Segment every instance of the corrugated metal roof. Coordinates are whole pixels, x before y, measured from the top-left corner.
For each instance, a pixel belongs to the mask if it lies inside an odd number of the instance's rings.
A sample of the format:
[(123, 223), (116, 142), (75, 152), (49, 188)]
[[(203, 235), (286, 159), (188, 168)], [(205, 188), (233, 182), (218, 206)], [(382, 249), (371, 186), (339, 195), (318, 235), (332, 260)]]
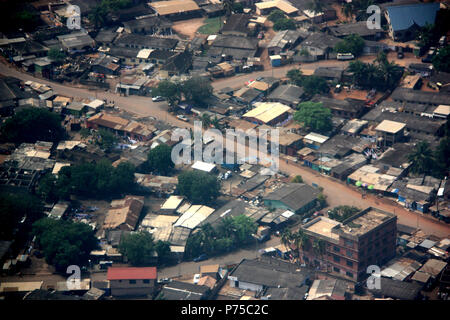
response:
[(401, 6), (387, 7), (387, 11), (390, 19), (391, 26), (394, 31), (401, 30), (406, 30), (414, 24), (416, 24), (422, 27), (428, 23), (430, 24), (434, 24), (436, 18), (436, 14), (440, 7), (440, 3), (425, 3), (421, 4), (417, 4)]

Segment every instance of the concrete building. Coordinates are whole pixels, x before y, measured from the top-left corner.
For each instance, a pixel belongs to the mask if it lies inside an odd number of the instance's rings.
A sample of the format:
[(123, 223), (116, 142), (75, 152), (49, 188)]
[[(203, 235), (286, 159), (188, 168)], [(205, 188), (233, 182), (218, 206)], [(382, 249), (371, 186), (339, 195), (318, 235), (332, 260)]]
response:
[(143, 267), (139, 268), (127, 267), (110, 267), (107, 272), (107, 279), (110, 283), (111, 295), (120, 297), (129, 296), (145, 296), (153, 294), (157, 277), (157, 271), (156, 267)]
[(381, 266), (395, 256), (397, 227), (397, 219), (395, 215), (375, 208), (370, 207), (344, 220), (342, 223), (325, 217), (319, 217), (306, 224), (301, 227), (303, 231), (308, 235), (311, 244), (316, 240), (322, 240), (325, 244), (323, 253), (319, 254), (313, 250), (311, 245), (305, 248), (300, 250), (302, 260), (308, 264), (321, 267), (325, 269), (329, 272), (338, 274), (343, 277), (356, 281), (360, 281), (367, 276), (367, 267), (374, 264)]

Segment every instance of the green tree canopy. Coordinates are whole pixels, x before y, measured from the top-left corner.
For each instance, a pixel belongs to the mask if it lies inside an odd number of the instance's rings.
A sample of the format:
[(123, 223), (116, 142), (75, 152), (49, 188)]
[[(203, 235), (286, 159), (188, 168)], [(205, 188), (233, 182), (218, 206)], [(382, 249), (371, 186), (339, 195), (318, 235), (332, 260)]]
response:
[(118, 141), (118, 139), (114, 133), (108, 130), (104, 129), (99, 129), (96, 136), (97, 137), (96, 142), (103, 150), (111, 150)]
[(361, 36), (353, 34), (347, 36), (342, 40), (337, 43), (334, 49), (336, 53), (351, 53), (356, 57), (362, 54), (365, 44), (364, 40)]
[(183, 82), (182, 87), (182, 91), (187, 101), (190, 101), (202, 106), (206, 105), (206, 100), (212, 96), (213, 89), (208, 79), (201, 77), (195, 76)]
[(41, 217), (43, 210), (43, 205), (39, 199), (27, 193), (10, 193), (5, 191), (0, 193), (0, 239), (12, 239), (14, 235), (14, 230), (18, 225), (22, 218), (26, 216), (25, 221), (28, 225)]
[(411, 163), (410, 169), (413, 173), (420, 174), (427, 174), (431, 173), (434, 167), (435, 163), (433, 156), (433, 153), (427, 141), (422, 141), (416, 145), (412, 152), (408, 155), (408, 159)]
[(152, 171), (162, 175), (167, 175), (172, 171), (174, 167), (174, 163), (171, 158), (171, 147), (165, 144), (162, 144), (149, 151), (147, 164), (148, 166), (148, 170)]
[(301, 86), (304, 77), (300, 69), (292, 69), (288, 71), (286, 75), (290, 80), (292, 83), (298, 86)]
[(298, 175), (296, 175), (291, 181), (291, 183), (302, 183), (304, 182), (302, 176)]
[[(128, 260), (132, 265), (137, 266), (141, 266), (150, 265), (154, 257), (155, 251), (156, 249), (153, 237), (150, 233), (146, 232), (139, 232), (137, 233), (133, 233), (126, 236), (122, 239), (119, 245), (119, 251), (122, 255), (126, 256)], [(163, 246), (159, 245), (159, 249), (161, 250)]]
[(19, 143), (25, 142), (30, 143), (34, 143), (39, 140), (44, 141), (52, 141), (57, 142), (65, 136), (65, 130), (62, 126), (60, 116), (47, 110), (39, 108), (27, 108), (22, 110), (21, 110), (4, 122), (0, 129), (1, 135), (1, 139), (4, 141)]
[(275, 23), (276, 22), (279, 20), (284, 19), (286, 17), (284, 13), (280, 10), (279, 9), (275, 9), (269, 14), (268, 19), (273, 22)]
[(295, 20), (287, 18), (283, 18), (278, 20), (274, 23), (273, 29), (276, 31), (289, 30), (294, 30), (296, 29), (296, 25)]
[(433, 66), (439, 71), (450, 73), (450, 45), (447, 45), (446, 47), (438, 49), (438, 50), (437, 54), (433, 57), (432, 62)]
[(329, 211), (328, 216), (331, 219), (335, 220), (339, 222), (342, 222), (348, 218), (361, 211), (362, 210), (358, 208), (353, 206), (341, 205), (343, 206), (338, 206)]
[(294, 120), (305, 125), (315, 131), (320, 133), (324, 133), (329, 132), (332, 128), (332, 117), (330, 109), (324, 108), (321, 102), (303, 102), (298, 105), (298, 111), (295, 112), (294, 116)]
[(174, 104), (180, 101), (181, 97), (181, 87), (177, 84), (168, 80), (164, 80), (160, 82), (159, 82), (157, 87), (152, 90), (152, 96), (157, 97), (155, 96), (160, 96), (166, 99), (169, 103)]
[(315, 95), (316, 94), (325, 94), (329, 92), (329, 87), (325, 79), (317, 76), (309, 76), (307, 77), (303, 77), (302, 84), (303, 87), (306, 94), (311, 97)]
[(66, 56), (65, 52), (57, 49), (58, 48), (51, 48), (48, 52), (48, 54), (47, 54), (50, 59), (57, 62), (62, 62), (65, 60)]
[(115, 169), (108, 160), (101, 160), (97, 164), (89, 163), (85, 163), (78, 165), (67, 167), (63, 167), (58, 174), (58, 178), (55, 183), (56, 189), (58, 193), (59, 197), (66, 198), (72, 194), (98, 198), (114, 196), (129, 192), (135, 187), (134, 177), (135, 167), (130, 163), (126, 162), (120, 163)]
[(208, 204), (214, 201), (219, 195), (221, 186), (219, 180), (213, 175), (200, 171), (185, 171), (179, 175), (178, 180), (178, 190), (180, 194), (186, 196), (189, 200), (195, 204)]
[(54, 265), (57, 271), (64, 272), (68, 265), (76, 265), (81, 266), (86, 265), (91, 251), (98, 248), (98, 242), (91, 227), (83, 223), (76, 223), (69, 221), (44, 218), (35, 222), (33, 226), (33, 234), (36, 236), (38, 245), (42, 248), (47, 263)]

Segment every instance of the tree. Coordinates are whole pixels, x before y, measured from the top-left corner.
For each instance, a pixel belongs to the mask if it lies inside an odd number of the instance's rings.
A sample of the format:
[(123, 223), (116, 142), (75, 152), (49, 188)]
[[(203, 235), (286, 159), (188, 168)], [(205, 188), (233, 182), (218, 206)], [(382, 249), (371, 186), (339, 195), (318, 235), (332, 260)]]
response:
[(319, 260), (324, 261), (323, 257), (326, 253), (326, 244), (324, 240), (320, 239), (314, 239), (312, 244), (312, 248), (314, 253), (316, 256), (317, 257), (319, 257)]
[(21, 220), (26, 217), (24, 224), (30, 225), (35, 221), (42, 216), (43, 210), (43, 205), (39, 199), (27, 193), (10, 193), (5, 191), (0, 193), (0, 239), (8, 240), (11, 239), (16, 238), (15, 229), (18, 227)]
[(269, 20), (275, 23), (276, 22), (279, 20), (284, 19), (286, 17), (285, 14), (281, 10), (277, 9), (271, 12), (268, 17)]
[(293, 236), (292, 232), (288, 229), (286, 229), (288, 228), (284, 229), (281, 235), (281, 242), (285, 247), (290, 248), (291, 241), (293, 240)]
[(38, 245), (41, 247), (47, 263), (55, 266), (56, 270), (62, 272), (66, 271), (67, 266), (72, 265), (84, 266), (88, 261), (90, 252), (98, 248), (98, 242), (94, 232), (91, 227), (83, 223), (75, 223), (70, 221), (47, 218), (43, 218), (33, 224), (33, 233), (36, 237)]
[(344, 15), (344, 16), (353, 20), (354, 10), (354, 6), (353, 2), (348, 2), (350, 3), (344, 3), (341, 9), (341, 11)]
[(408, 155), (408, 159), (411, 163), (410, 169), (413, 173), (420, 174), (429, 174), (433, 169), (435, 163), (433, 158), (433, 154), (428, 142), (422, 141), (416, 145), (413, 151)]
[(287, 30), (295, 30), (296, 28), (296, 24), (294, 20), (292, 19), (287, 18), (283, 18), (278, 20), (274, 23), (273, 29), (276, 31)]
[(46, 175), (41, 178), (36, 189), (36, 194), (41, 197), (44, 201), (49, 202), (56, 202), (59, 198), (59, 193), (56, 184), (57, 179), (56, 176), (51, 173), (47, 173)]
[(174, 167), (174, 163), (171, 158), (171, 147), (165, 144), (161, 144), (156, 147), (150, 151), (148, 155), (147, 166), (151, 172), (155, 172), (162, 175), (168, 175), (172, 171)]
[(135, 185), (134, 178), (135, 167), (131, 163), (125, 162), (120, 163), (115, 169), (108, 160), (102, 160), (95, 164), (91, 163), (83, 163), (78, 165), (67, 167), (63, 167), (58, 174), (58, 178), (56, 182), (56, 187), (59, 197), (67, 198), (72, 194), (100, 198), (120, 195), (133, 189)]
[(336, 53), (351, 53), (356, 57), (360, 55), (363, 51), (365, 44), (364, 40), (361, 36), (354, 34), (346, 36), (343, 40), (342, 40), (337, 43), (334, 49)]
[(290, 80), (292, 83), (298, 86), (300, 86), (302, 85), (303, 77), (302, 73), (300, 69), (292, 69), (288, 71), (286, 75)]
[(294, 241), (295, 247), (296, 247), (298, 251), (299, 261), (300, 263), (304, 263), (303, 259), (302, 258), (302, 252), (306, 251), (309, 245), (309, 238), (306, 234), (302, 229), (300, 229), (293, 235)]
[(342, 206), (338, 206), (329, 211), (328, 216), (331, 219), (335, 220), (339, 222), (342, 222), (348, 218), (361, 211), (359, 208), (352, 206), (348, 206), (344, 205)]
[(162, 263), (166, 261), (169, 256), (171, 251), (169, 242), (165, 241), (158, 240), (155, 245), (155, 250), (158, 255), (158, 259), (159, 263)]
[(434, 153), (435, 163), (433, 175), (439, 178), (441, 178), (448, 175), (449, 170), (450, 166), (450, 139), (448, 136), (444, 136), (446, 137), (442, 138), (439, 144)]
[(433, 66), (439, 71), (446, 72), (450, 72), (450, 45), (447, 45), (446, 47), (438, 49), (438, 50), (437, 54), (433, 57), (432, 62)]
[(97, 133), (96, 139), (96, 143), (104, 150), (110, 150), (118, 141), (118, 140), (115, 134), (108, 130), (104, 129), (99, 129)]
[(233, 218), (234, 235), (236, 243), (237, 244), (248, 243), (252, 238), (252, 234), (256, 233), (257, 230), (257, 226), (255, 222), (251, 218), (246, 216), (247, 215), (242, 214), (237, 216)]
[(240, 2), (236, 2), (235, 4), (234, 2), (232, 8), (234, 13), (243, 13), (244, 11), (244, 5)]
[(319, 14), (319, 13), (323, 12), (324, 8), (322, 1), (318, 0), (312, 0), (307, 4), (307, 8), (315, 14)]
[(109, 10), (107, 6), (102, 1), (102, 3), (94, 7), (92, 11), (88, 16), (89, 21), (93, 23), (97, 29), (101, 27), (106, 23), (106, 19), (109, 12)]
[[(154, 259), (155, 247), (153, 237), (150, 233), (146, 232), (139, 232), (137, 233), (133, 233), (123, 237), (119, 245), (119, 251), (122, 255), (126, 256), (128, 260), (132, 265), (137, 266), (141, 266), (150, 265)], [(159, 249), (162, 250), (162, 245), (159, 245)]]
[(152, 94), (154, 97), (159, 96), (163, 97), (164, 98), (171, 104), (175, 104), (181, 100), (181, 89), (179, 85), (170, 81), (166, 80), (162, 80), (164, 81), (159, 82), (157, 87), (152, 90)]
[(39, 140), (44, 141), (50, 141), (57, 142), (65, 136), (65, 130), (61, 125), (61, 121), (60, 116), (47, 110), (39, 108), (26, 108), (18, 112), (4, 122), (0, 129), (2, 141), (5, 141), (19, 143), (25, 142), (30, 143), (34, 143)]
[(50, 59), (56, 62), (62, 62), (65, 60), (66, 56), (66, 55), (63, 50), (59, 50), (56, 48), (51, 48), (48, 52), (48, 54), (47, 54), (49, 58)]
[(320, 208), (322, 208), (326, 207), (327, 203), (326, 198), (327, 198), (322, 192), (318, 194), (317, 200), (319, 204)]
[(208, 129), (211, 125), (212, 119), (211, 121), (211, 116), (209, 114), (205, 113), (203, 113), (201, 117), (202, 126), (204, 129)]
[(222, 3), (222, 5), (225, 11), (227, 17), (231, 16), (232, 13), (234, 8), (233, 9), (234, 4), (234, 0), (223, 0)]
[(178, 192), (182, 195), (186, 196), (190, 201), (196, 204), (207, 204), (212, 202), (219, 196), (221, 187), (218, 179), (214, 176), (210, 174), (204, 172), (198, 171), (185, 171), (179, 175), (178, 180)]
[(315, 95), (316, 94), (325, 94), (329, 92), (329, 87), (325, 79), (322, 78), (317, 76), (309, 76), (307, 77), (303, 77), (302, 83), (303, 89), (304, 87), (305, 94), (311, 97)]
[(303, 183), (303, 179), (302, 176), (298, 175), (296, 175), (291, 181), (291, 183)]
[(205, 78), (195, 76), (183, 82), (181, 89), (186, 99), (187, 100), (196, 103), (201, 106), (207, 105), (206, 100), (212, 96), (213, 89), (210, 83), (210, 81)]
[(332, 117), (331, 112), (328, 108), (324, 108), (321, 102), (303, 102), (298, 105), (298, 110), (294, 114), (294, 120), (305, 125), (315, 131), (320, 133), (324, 133), (329, 132), (332, 128)]

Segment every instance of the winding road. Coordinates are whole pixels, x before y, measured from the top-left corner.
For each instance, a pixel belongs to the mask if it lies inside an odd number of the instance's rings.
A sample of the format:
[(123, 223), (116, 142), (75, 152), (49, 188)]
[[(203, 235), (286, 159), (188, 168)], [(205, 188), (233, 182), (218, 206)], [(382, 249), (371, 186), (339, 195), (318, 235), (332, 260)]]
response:
[[(287, 164), (285, 160), (280, 160), (280, 170), (294, 176), (300, 174), (307, 183), (315, 183), (324, 188), (324, 193), (330, 206), (343, 205), (352, 205), (362, 208), (373, 206), (396, 214), (399, 223), (422, 230), (426, 233), (435, 235), (439, 237), (448, 237), (450, 233), (450, 226), (426, 215), (406, 210), (390, 199), (379, 199), (374, 196), (368, 195), (363, 199), (356, 189), (310, 169), (291, 162)], [(0, 74), (15, 77), (25, 81), (31, 80), (50, 85), (56, 93), (63, 95), (80, 98), (92, 98), (105, 99), (109, 101), (115, 101), (115, 105), (120, 109), (144, 117), (152, 116), (158, 119), (183, 128), (192, 126), (192, 124), (181, 121), (167, 111), (167, 102), (153, 102), (151, 98), (138, 96), (123, 96), (107, 91), (94, 91), (52, 82), (31, 76), (0, 62)], [(269, 70), (235, 77), (214, 82), (212, 86), (216, 89), (224, 88), (232, 84), (236, 85), (261, 76), (271, 76), (273, 71)], [(280, 77), (285, 75), (287, 71), (298, 66), (291, 65), (275, 69), (274, 76)], [(336, 61), (325, 61), (304, 66), (311, 69), (320, 65), (336, 65)]]

